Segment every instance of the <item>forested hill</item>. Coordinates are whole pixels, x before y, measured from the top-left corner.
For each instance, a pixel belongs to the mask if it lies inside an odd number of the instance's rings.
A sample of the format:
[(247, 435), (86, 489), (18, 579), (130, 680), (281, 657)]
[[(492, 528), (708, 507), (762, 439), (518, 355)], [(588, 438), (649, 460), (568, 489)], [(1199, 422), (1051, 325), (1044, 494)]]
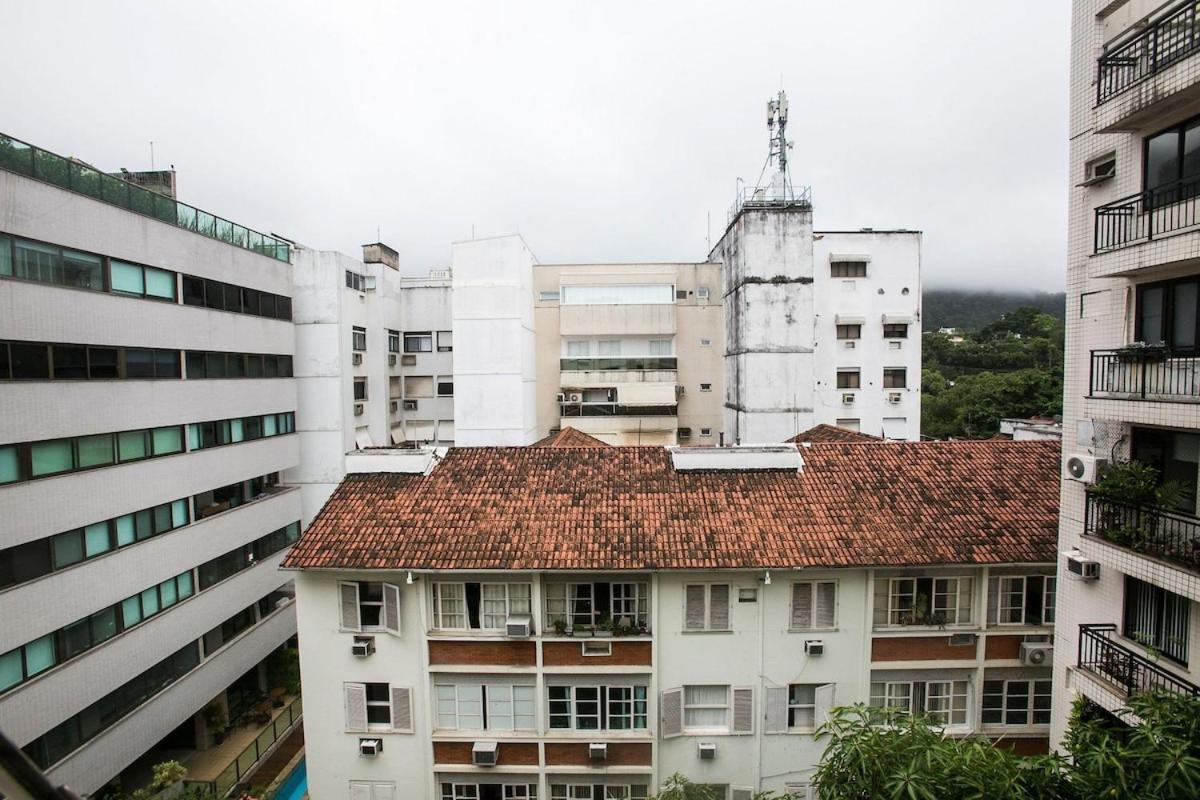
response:
[(976, 291), (961, 289), (927, 289), (923, 292), (922, 331), (935, 331), (942, 327), (954, 327), (970, 331), (976, 331), (1000, 318), (1002, 314), (1024, 307), (1031, 307), (1055, 317), (1061, 321), (1065, 320), (1065, 293)]

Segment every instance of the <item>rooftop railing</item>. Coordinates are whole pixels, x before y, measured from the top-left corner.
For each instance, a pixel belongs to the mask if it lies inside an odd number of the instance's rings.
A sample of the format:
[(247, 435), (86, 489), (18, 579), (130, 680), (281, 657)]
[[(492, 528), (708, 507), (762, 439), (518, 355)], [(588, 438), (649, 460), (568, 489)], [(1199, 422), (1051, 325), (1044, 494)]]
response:
[(1097, 81), (1097, 106), (1121, 94), (1138, 83), (1177, 62), (1200, 48), (1200, 38), (1197, 31), (1196, 20), (1198, 0), (1188, 0), (1170, 9), (1138, 32), (1109, 50), (1098, 60)]
[(1200, 403), (1200, 355), (1176, 355), (1161, 347), (1132, 347), (1123, 349), (1091, 350), (1090, 381), (1090, 396), (1109, 399), (1145, 400)]
[(1185, 179), (1166, 184), (1096, 207), (1094, 225), (1094, 252), (1101, 253), (1153, 240), (1163, 235), (1177, 232), (1200, 225), (1200, 177), (1190, 177)]
[(297, 697), (278, 714), (259, 733), (220, 774), (216, 779), (207, 781), (183, 780), (185, 790), (191, 788), (198, 789), (206, 798), (224, 798), (250, 773), (274, 745), (290, 731), (302, 718), (303, 703), (301, 697)]
[(1193, 571), (1200, 571), (1200, 519), (1186, 514), (1135, 504), (1117, 501), (1089, 493), (1086, 500), (1084, 532), (1126, 548), (1179, 565)]
[(289, 263), (291, 259), (291, 245), (284, 240), (258, 232), (103, 172), (75, 159), (63, 157), (0, 133), (0, 169), (30, 177), (219, 241)]
[(1116, 626), (1109, 624), (1082, 624), (1079, 629), (1080, 633), (1078, 645), (1078, 667), (1088, 670), (1120, 686), (1129, 697), (1153, 691), (1163, 691), (1177, 694), (1195, 696), (1200, 695), (1200, 688), (1177, 676), (1152, 661), (1115, 641)]
[(560, 358), (560, 371), (644, 371), (677, 370), (677, 357), (661, 357), (651, 356), (649, 357), (614, 357), (592, 358)]

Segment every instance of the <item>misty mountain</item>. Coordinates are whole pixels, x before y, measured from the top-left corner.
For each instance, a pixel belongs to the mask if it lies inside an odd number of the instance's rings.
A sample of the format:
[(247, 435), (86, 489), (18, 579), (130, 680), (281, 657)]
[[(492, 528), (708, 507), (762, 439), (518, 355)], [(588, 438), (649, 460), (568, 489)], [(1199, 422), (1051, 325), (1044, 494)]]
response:
[(1065, 320), (1065, 293), (1033, 292), (1011, 292), (959, 289), (930, 289), (923, 292), (922, 331), (935, 331), (942, 327), (954, 327), (975, 332), (1005, 314), (1021, 307), (1033, 307), (1060, 320)]

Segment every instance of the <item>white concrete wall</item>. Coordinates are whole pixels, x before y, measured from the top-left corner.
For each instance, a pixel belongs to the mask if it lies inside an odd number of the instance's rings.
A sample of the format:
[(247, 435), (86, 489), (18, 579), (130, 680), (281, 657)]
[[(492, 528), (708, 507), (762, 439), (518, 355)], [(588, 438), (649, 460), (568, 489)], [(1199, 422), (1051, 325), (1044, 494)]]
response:
[[(402, 332), (430, 332), (433, 337), (433, 351), (428, 353), (408, 354), (415, 357), (415, 365), (401, 365), (401, 401), (408, 398), (403, 395), (403, 376), (428, 376), (434, 378), (435, 386), (439, 376), (453, 381), (454, 371), (453, 351), (446, 352), (438, 351), (438, 331), (451, 331), (453, 327), (452, 290), (449, 278), (404, 278), (401, 289), (401, 308)], [(432, 444), (447, 446), (454, 444), (454, 397), (436, 397), (429, 398), (416, 398), (418, 407), (414, 410), (401, 408), (402, 423), (412, 429), (411, 423), (423, 423), (427, 427), (432, 426), (437, 438)]]

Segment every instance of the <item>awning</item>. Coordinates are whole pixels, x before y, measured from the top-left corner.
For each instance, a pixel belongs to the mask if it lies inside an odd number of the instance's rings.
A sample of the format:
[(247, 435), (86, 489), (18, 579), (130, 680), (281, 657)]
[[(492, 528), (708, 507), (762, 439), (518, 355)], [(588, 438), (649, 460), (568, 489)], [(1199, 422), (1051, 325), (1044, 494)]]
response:
[(355, 441), (358, 449), (367, 449), (373, 446), (373, 442), (366, 427), (361, 428), (357, 428), (355, 434)]
[(390, 431), (391, 439), (393, 445), (400, 445), (404, 440), (403, 428), (399, 425), (392, 426)]
[(856, 314), (835, 314), (835, 320), (837, 325), (860, 325), (865, 324), (866, 320), (865, 316)]
[(674, 383), (640, 383), (621, 385), (617, 386), (617, 402), (624, 405), (672, 405), (676, 403), (676, 389)]
[(883, 418), (883, 433), (885, 439), (896, 440), (907, 440), (908, 436), (907, 425), (907, 418), (902, 417), (898, 418)]
[(830, 263), (845, 262), (870, 262), (871, 258), (869, 254), (838, 254), (834, 253), (830, 255)]
[(911, 324), (915, 322), (915, 318), (912, 314), (900, 313), (884, 313), (882, 318), (883, 324)]

